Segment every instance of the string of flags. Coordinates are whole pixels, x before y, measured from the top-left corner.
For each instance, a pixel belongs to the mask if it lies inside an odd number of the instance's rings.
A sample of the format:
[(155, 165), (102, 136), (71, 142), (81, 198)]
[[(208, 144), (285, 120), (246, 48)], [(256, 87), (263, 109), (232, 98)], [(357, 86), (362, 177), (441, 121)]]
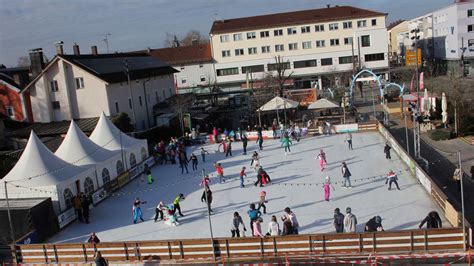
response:
[[(44, 193), (52, 195), (56, 195), (57, 193), (57, 191), (51, 191), (39, 189), (36, 188), (23, 186), (15, 184), (10, 181), (3, 181), (9, 185), (18, 188), (22, 188), (29, 191), (32, 191)], [(25, 194), (29, 192), (23, 191), (15, 191), (14, 195), (15, 193), (16, 195), (20, 194)]]

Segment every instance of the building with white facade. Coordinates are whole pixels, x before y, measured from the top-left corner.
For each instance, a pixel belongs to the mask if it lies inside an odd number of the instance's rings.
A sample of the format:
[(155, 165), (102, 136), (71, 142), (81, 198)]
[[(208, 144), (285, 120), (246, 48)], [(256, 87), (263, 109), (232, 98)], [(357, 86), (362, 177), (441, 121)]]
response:
[(388, 42), (385, 21), (386, 14), (348, 6), (329, 7), (325, 8), (267, 15), (214, 21), (210, 33), (210, 37), (218, 84), (225, 88), (244, 88), (248, 72), (253, 80), (263, 79), (267, 72), (274, 73), (275, 65), (275, 57), (280, 56), (288, 65), (287, 73), (291, 73), (297, 88), (310, 88), (315, 81), (325, 87), (324, 80), (327, 75), (332, 75), (336, 73), (351, 72), (360, 67), (369, 68), (379, 73), (384, 73), (388, 66)]
[[(30, 92), (34, 122), (48, 122), (97, 117), (103, 112), (108, 116), (114, 115), (123, 112), (127, 113), (136, 130), (146, 129), (154, 125), (153, 106), (175, 94), (174, 81), (174, 74), (176, 70), (159, 60), (146, 54), (99, 54), (93, 49), (92, 54), (84, 55), (79, 54), (79, 46), (74, 46), (75, 55), (66, 55), (62, 53), (62, 47), (58, 49), (58, 53), (24, 89)], [(130, 87), (127, 80), (130, 79)]]

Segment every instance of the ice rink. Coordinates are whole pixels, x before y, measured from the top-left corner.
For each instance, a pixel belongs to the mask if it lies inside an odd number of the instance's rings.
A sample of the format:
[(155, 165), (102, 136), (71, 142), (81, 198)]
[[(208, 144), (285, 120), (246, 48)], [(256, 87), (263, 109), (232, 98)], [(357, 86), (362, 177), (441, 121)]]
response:
[[(263, 215), (264, 220), (262, 230), (266, 232), (271, 215), (282, 216), (284, 207), (290, 207), (297, 216), (300, 226), (300, 233), (319, 233), (334, 232), (332, 221), (333, 211), (338, 206), (343, 212), (347, 207), (351, 207), (358, 220), (358, 231), (363, 231), (364, 224), (375, 215), (381, 215), (385, 230), (415, 229), (430, 210), (436, 210), (442, 213), (422, 187), (409, 172), (408, 168), (392, 150), (392, 160), (387, 160), (383, 152), (384, 140), (378, 132), (353, 133), (353, 150), (348, 150), (344, 134), (340, 135), (313, 137), (302, 139), (299, 143), (293, 142), (290, 155), (285, 156), (279, 140), (265, 140), (263, 151), (259, 152), (261, 158), (260, 163), (272, 178), (272, 184), (263, 188), (255, 187), (256, 175), (249, 167), (251, 155), (257, 148), (255, 141), (249, 141), (247, 156), (242, 155), (242, 142), (233, 143), (233, 157), (225, 158), (225, 154), (216, 152), (217, 144), (203, 146), (211, 154), (206, 156), (206, 163), (201, 162), (200, 146), (188, 148), (188, 156), (195, 150), (199, 160), (199, 171), (193, 174), (189, 164), (190, 174), (182, 174), (178, 165), (159, 165), (152, 168), (155, 181), (151, 186), (137, 178), (91, 210), (91, 224), (74, 222), (47, 242), (85, 242), (90, 232), (96, 232), (101, 241), (119, 241), (196, 238), (206, 238), (210, 236), (206, 205), (200, 201), (202, 189), (199, 185), (201, 178), (201, 168), (211, 175), (211, 189), (213, 193), (212, 208), (215, 212), (211, 217), (214, 237), (230, 237), (231, 220), (235, 211), (240, 213), (248, 229), (249, 218), (246, 213), (250, 203), (257, 203), (261, 189), (267, 191), (267, 214)], [(182, 211), (185, 216), (179, 219), (180, 225), (176, 227), (170, 227), (161, 222), (154, 222), (155, 207), (160, 200), (170, 204), (179, 193), (183, 193), (186, 198), (181, 204)], [(146, 201), (142, 206), (145, 222), (133, 224), (132, 217), (132, 203), (136, 197)], [(352, 189), (341, 188), (341, 162), (346, 161), (352, 175)], [(390, 169), (398, 173), (400, 189), (388, 191), (388, 185), (385, 185), (385, 177)], [(325, 202), (322, 184), (329, 174), (336, 190), (331, 191), (331, 201)], [(222, 163), (227, 183), (219, 184), (212, 164), (217, 161)], [(320, 171), (318, 162), (315, 158), (321, 149), (325, 150), (328, 163), (324, 172)], [(247, 166), (246, 188), (239, 188), (239, 173), (242, 166)], [(450, 226), (443, 216), (443, 226)]]

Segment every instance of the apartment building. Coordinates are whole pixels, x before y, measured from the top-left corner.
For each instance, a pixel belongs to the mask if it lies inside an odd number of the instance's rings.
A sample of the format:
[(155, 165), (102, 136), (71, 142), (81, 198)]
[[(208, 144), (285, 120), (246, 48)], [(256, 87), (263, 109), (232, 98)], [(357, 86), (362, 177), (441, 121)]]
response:
[(408, 32), (408, 21), (404, 20), (399, 20), (390, 24), (387, 28), (388, 37), (389, 49), (389, 59), (392, 61), (400, 62), (401, 60), (401, 56), (405, 55), (403, 54), (404, 51), (400, 45), (398, 37), (399, 34)]
[[(79, 45), (74, 45), (74, 55), (63, 54), (62, 46), (57, 47), (58, 54), (46, 65), (42, 62), (42, 51), (32, 51), (30, 55), (35, 78), (25, 87), (24, 91), (29, 91), (34, 118), (34, 122), (48, 122), (97, 117), (103, 112), (108, 116), (123, 112), (127, 113), (136, 130), (146, 129), (154, 125), (153, 106), (175, 94), (174, 81), (174, 75), (177, 71), (165, 63), (146, 54), (98, 54), (96, 47), (92, 47), (92, 54), (81, 55), (79, 49)], [(130, 87), (128, 81), (130, 77)]]
[(214, 21), (210, 33), (210, 38), (215, 65), (217, 82), (225, 89), (234, 89), (242, 87), (250, 73), (251, 79), (256, 80), (263, 79), (266, 73), (274, 73), (275, 67), (275, 57), (280, 56), (286, 63), (288, 67), (287, 74), (291, 73), (296, 87), (312, 87), (308, 84), (317, 84), (319, 88), (327, 86), (325, 81), (328, 75), (353, 71), (359, 67), (372, 69), (379, 73), (384, 73), (388, 67), (388, 45), (385, 21), (386, 14), (382, 13), (348, 6), (327, 7), (327, 8), (241, 18)]

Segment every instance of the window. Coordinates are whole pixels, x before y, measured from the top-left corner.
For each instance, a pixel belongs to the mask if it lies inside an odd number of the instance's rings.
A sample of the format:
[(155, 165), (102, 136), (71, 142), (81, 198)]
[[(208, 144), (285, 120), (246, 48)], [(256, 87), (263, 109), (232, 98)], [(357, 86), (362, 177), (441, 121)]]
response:
[(301, 33), (310, 33), (310, 26), (302, 26), (301, 29)]
[(257, 54), (257, 47), (250, 47), (252, 48), (248, 48), (248, 54)]
[(467, 10), (467, 17), (473, 17), (474, 15), (474, 9), (471, 9)]
[(230, 57), (231, 55), (230, 54), (230, 50), (223, 50), (222, 53), (222, 57)]
[(141, 149), (141, 156), (143, 162), (147, 157), (147, 152), (145, 148), (143, 146)]
[(365, 35), (361, 36), (361, 46), (363, 47), (367, 47), (371, 46), (370, 37), (370, 35)]
[(235, 49), (235, 55), (237, 56), (244, 55), (244, 50), (242, 49)]
[(356, 22), (358, 23), (357, 24), (358, 28), (367, 27), (367, 21), (365, 20), (360, 20)]
[(247, 39), (255, 39), (256, 37), (256, 32), (248, 32), (247, 35)]
[(242, 73), (251, 73), (264, 72), (264, 65), (254, 65), (252, 66), (246, 66), (242, 67)]
[(470, 49), (474, 49), (474, 39), (469, 39), (468, 42), (468, 46)]
[(260, 37), (263, 38), (269, 37), (269, 31), (261, 31), (260, 33)]
[(275, 63), (267, 64), (267, 67), (268, 71), (273, 71), (277, 70), (277, 68), (283, 69), (287, 70), (285, 69), (289, 69), (291, 68), (290, 63), (291, 62), (287, 62), (278, 64)]
[(7, 106), (6, 109), (6, 113), (8, 117), (13, 118), (14, 118), (14, 110), (12, 106)]
[(238, 34), (233, 34), (233, 37), (234, 41), (241, 41), (242, 39), (242, 34), (240, 33), (236, 33)]
[(353, 57), (351, 56), (345, 56), (343, 57), (339, 57), (339, 64), (346, 64), (353, 63)]
[(221, 35), (220, 38), (221, 43), (228, 42), (229, 42), (229, 35)]
[(346, 37), (348, 38), (344, 38), (344, 44), (347, 45), (354, 43), (353, 42), (353, 37)]
[(298, 48), (298, 47), (297, 43), (291, 43), (289, 44), (289, 48), (290, 52), (292, 50), (297, 50)]
[(284, 51), (284, 45), (282, 44), (278, 44), (276, 45), (275, 46), (275, 51), (278, 52)]
[(376, 19), (372, 19), (371, 21), (371, 25), (374, 26), (378, 25), (377, 24), (377, 20)]
[(321, 25), (315, 25), (315, 31), (318, 32), (323, 32), (324, 30), (324, 24), (319, 24)]
[(116, 113), (119, 113), (120, 111), (119, 107), (119, 103), (117, 102), (115, 102), (115, 107)]
[(204, 75), (200, 75), (200, 80), (201, 82), (205, 82), (206, 80), (206, 76)]
[(325, 58), (321, 59), (321, 65), (324, 66), (332, 65), (332, 58)]
[(261, 49), (262, 53), (270, 53), (270, 46), (262, 46)]
[(474, 24), (470, 24), (472, 25), (468, 25), (468, 30), (466, 31), (470, 32), (473, 32), (474, 30)]
[(86, 196), (91, 196), (94, 191), (94, 185), (92, 179), (90, 177), (86, 177), (86, 179), (84, 181), (84, 192)]
[(72, 208), (73, 206), (73, 194), (70, 189), (66, 188), (63, 193), (65, 205), (66, 205), (66, 209)]
[(298, 68), (317, 67), (317, 60), (313, 59), (313, 60), (296, 61), (294, 61), (294, 67), (295, 69)]
[(376, 54), (366, 54), (365, 56), (365, 60), (366, 62), (375, 61), (379, 61), (384, 60), (384, 53), (378, 53)]
[(316, 47), (325, 47), (325, 40), (317, 40), (316, 43)]
[(122, 174), (124, 172), (124, 168), (123, 164), (121, 160), (118, 160), (116, 164), (116, 168), (117, 174), (118, 175)]
[(110, 180), (110, 174), (107, 168), (103, 168), (102, 174), (102, 178), (103, 184), (107, 184)]
[(339, 39), (330, 39), (330, 45), (333, 46), (338, 46), (339, 44)]
[(56, 110), (59, 109), (60, 109), (60, 102), (58, 101), (53, 101), (52, 104), (52, 108)]
[(292, 28), (287, 28), (287, 33), (288, 35), (292, 35), (297, 34), (297, 32), (296, 27), (290, 27)]
[(338, 30), (338, 23), (330, 23), (329, 25), (329, 29), (330, 31), (334, 30)]
[(139, 96), (139, 105), (142, 106), (142, 96)]
[(55, 80), (54, 80), (50, 82), (51, 90), (51, 91), (56, 92), (58, 91), (58, 82)]
[(128, 100), (129, 104), (129, 108), (132, 109), (133, 109), (132, 105), (132, 101), (130, 97)]
[(76, 88), (77, 89), (85, 88), (84, 87), (84, 81), (82, 77), (77, 77), (79, 78), (75, 78)]
[(136, 166), (136, 158), (134, 154), (135, 153), (130, 153), (130, 159), (129, 157), (130, 164), (130, 168), (132, 168)]
[(235, 75), (239, 74), (239, 71), (237, 67), (235, 68), (219, 69), (217, 71), (217, 76), (222, 76)]
[(186, 84), (187, 82), (187, 78), (186, 77), (182, 77), (181, 80), (181, 84)]
[(311, 41), (305, 41), (307, 42), (303, 42), (302, 45), (303, 49), (311, 49)]
[(344, 29), (348, 29), (352, 28), (352, 22), (350, 21), (346, 22), (343, 22), (343, 27)]
[(276, 29), (278, 30), (274, 30), (274, 36), (283, 36), (283, 30), (281, 29)]

